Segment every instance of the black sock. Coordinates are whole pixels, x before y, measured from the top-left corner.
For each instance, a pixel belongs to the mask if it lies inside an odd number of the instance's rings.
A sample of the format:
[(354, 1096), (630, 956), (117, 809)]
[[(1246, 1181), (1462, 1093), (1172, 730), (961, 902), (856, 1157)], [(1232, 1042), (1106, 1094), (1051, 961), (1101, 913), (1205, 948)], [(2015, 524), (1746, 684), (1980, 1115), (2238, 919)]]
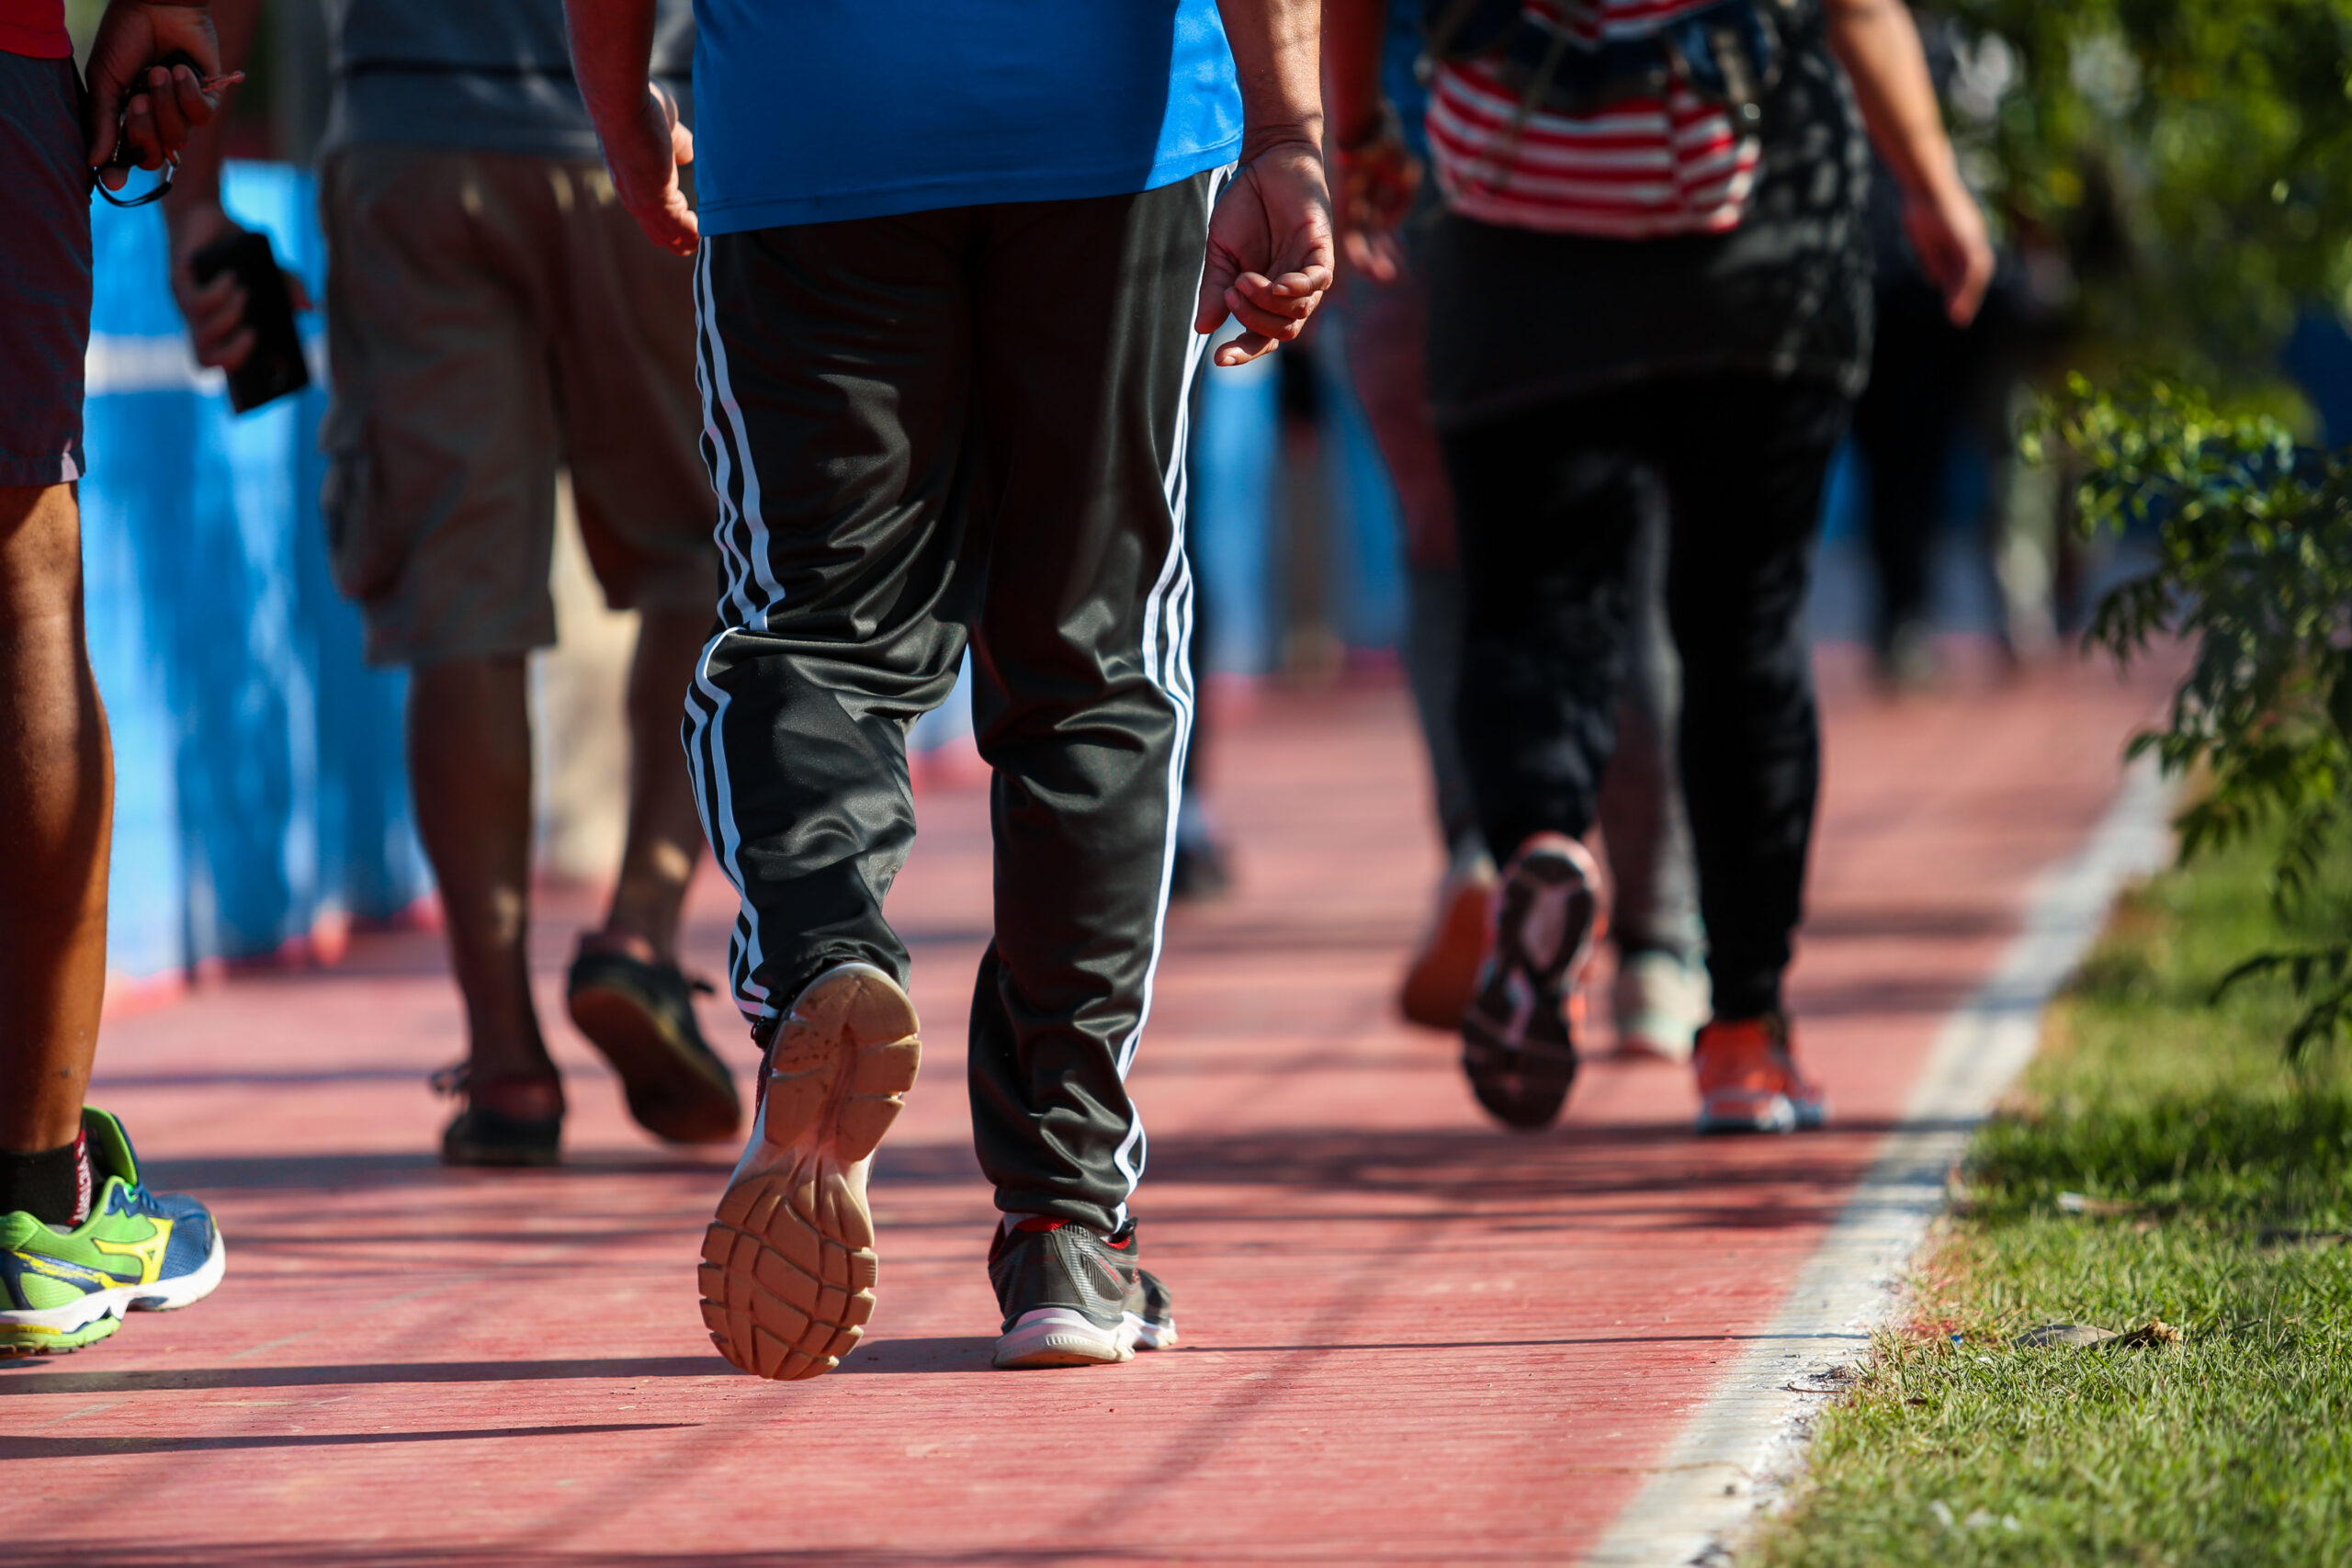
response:
[(78, 1134), (74, 1141), (57, 1148), (28, 1154), (0, 1150), (0, 1213), (21, 1212), (51, 1225), (68, 1227), (79, 1224), (87, 1214), (94, 1185), (87, 1160), (85, 1134)]
[(1713, 1018), (1724, 1022), (1783, 1012), (1781, 976), (1776, 972), (1749, 976), (1713, 976)]

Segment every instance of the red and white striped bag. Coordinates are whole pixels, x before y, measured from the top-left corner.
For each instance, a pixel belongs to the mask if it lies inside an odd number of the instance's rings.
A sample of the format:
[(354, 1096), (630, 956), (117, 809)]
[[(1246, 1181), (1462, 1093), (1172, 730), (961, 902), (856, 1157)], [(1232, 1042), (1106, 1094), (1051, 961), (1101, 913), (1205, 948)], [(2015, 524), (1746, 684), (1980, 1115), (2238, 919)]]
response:
[[(1480, 61), (1441, 62), (1431, 86), (1427, 129), (1436, 175), (1451, 208), (1481, 221), (1530, 230), (1635, 240), (1737, 228), (1755, 184), (1762, 149), (1757, 135), (1737, 126), (1730, 107), (1702, 96), (1678, 78), (1658, 92), (1618, 99), (1589, 115), (1569, 116), (1525, 102)], [(1522, 12), (1589, 47), (1650, 37), (1668, 24), (1717, 4), (1720, 0), (1526, 0)]]

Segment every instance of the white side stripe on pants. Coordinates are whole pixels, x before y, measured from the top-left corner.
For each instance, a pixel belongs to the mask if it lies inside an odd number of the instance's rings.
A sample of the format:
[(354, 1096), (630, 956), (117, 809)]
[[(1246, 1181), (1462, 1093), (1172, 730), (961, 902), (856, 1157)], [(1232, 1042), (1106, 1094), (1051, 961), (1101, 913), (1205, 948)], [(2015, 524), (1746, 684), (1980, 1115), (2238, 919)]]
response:
[[(1184, 765), (1193, 719), (1194, 688), (1188, 655), (1192, 629), (1193, 581), (1184, 545), (1189, 481), (1187, 458), (1193, 387), (1211, 339), (1196, 333), (1188, 346), (1176, 407), (1175, 428), (1162, 489), (1170, 515), (1171, 537), (1169, 554), (1147, 602), (1142, 630), (1142, 662), (1149, 679), (1166, 694), (1175, 713), (1176, 735), (1170, 759), (1165, 840), (1149, 946), (1136, 1023), (1118, 1049), (1115, 1066), (1123, 1080), (1129, 1072), (1150, 1013), (1164, 931), (1176, 852)], [(1132, 1198), (1148, 1155), (1142, 1116), (1130, 1100), (1131, 1125), (1114, 1158)], [(1229, 166), (1215, 173), (1206, 186), (1206, 209), (1212, 216), (1218, 195), (1234, 170)], [(1123, 1227), (1128, 1217), (1125, 1196), (1113, 1217)], [(1202, 271), (1193, 283), (1195, 296), (1205, 271), (1205, 245)]]
[(784, 597), (767, 557), (769, 536), (760, 507), (760, 489), (740, 407), (731, 387), (709, 280), (709, 245), (704, 245), (695, 271), (697, 336), (696, 376), (704, 408), (703, 446), (719, 507), (715, 536), (728, 575), (718, 610), (725, 626), (702, 650), (685, 704), (688, 731), (684, 741), (698, 809), (718, 863), (739, 892), (740, 910), (730, 946), (729, 988), (741, 1012), (753, 1021), (775, 1017), (780, 1010), (755, 976), (764, 958), (753, 905), (742, 896), (741, 836), (734, 815), (723, 725), (732, 699), (710, 677), (710, 662), (744, 626), (764, 630), (766, 611)]
[[(728, 622), (755, 631), (764, 631), (766, 611), (785, 596), (773, 573), (770, 534), (762, 509), (762, 491), (741, 406), (730, 383), (726, 348), (718, 328), (709, 270), (710, 247), (705, 245), (698, 255), (695, 276), (698, 335), (697, 378), (704, 395), (706, 440), (720, 453), (712, 475), (721, 511), (716, 539), (726, 559), (729, 584)], [(732, 445), (731, 486), (718, 417), (722, 412)]]

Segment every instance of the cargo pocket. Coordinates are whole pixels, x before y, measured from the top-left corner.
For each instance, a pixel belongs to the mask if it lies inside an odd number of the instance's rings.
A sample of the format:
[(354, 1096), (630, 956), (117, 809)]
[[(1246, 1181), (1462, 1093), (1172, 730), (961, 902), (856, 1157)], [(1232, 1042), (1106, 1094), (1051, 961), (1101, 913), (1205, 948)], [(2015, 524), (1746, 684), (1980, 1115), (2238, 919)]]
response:
[(337, 586), (345, 596), (363, 604), (387, 595), (399, 581), (407, 551), (405, 539), (390, 536), (398, 524), (379, 501), (377, 470), (365, 417), (332, 409), (322, 425), (321, 439), (326, 460), (320, 499), (329, 558)]

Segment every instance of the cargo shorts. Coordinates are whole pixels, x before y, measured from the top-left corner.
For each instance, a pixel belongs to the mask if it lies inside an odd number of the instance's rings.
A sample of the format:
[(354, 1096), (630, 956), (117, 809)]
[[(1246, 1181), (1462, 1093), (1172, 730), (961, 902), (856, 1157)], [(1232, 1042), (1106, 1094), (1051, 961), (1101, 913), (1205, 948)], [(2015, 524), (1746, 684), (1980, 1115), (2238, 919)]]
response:
[(691, 261), (655, 247), (619, 204), (605, 169), (591, 161), (366, 142), (333, 152), (323, 167), (320, 202), (329, 247), (328, 328), (334, 397), (321, 437), (328, 461), (322, 502), (337, 583), (364, 610), (368, 660), (391, 665), (514, 656), (555, 643), (557, 631), (549, 579), (559, 468), (568, 468), (586, 555), (614, 609), (710, 611), (718, 599), (714, 499), (701, 457)]

